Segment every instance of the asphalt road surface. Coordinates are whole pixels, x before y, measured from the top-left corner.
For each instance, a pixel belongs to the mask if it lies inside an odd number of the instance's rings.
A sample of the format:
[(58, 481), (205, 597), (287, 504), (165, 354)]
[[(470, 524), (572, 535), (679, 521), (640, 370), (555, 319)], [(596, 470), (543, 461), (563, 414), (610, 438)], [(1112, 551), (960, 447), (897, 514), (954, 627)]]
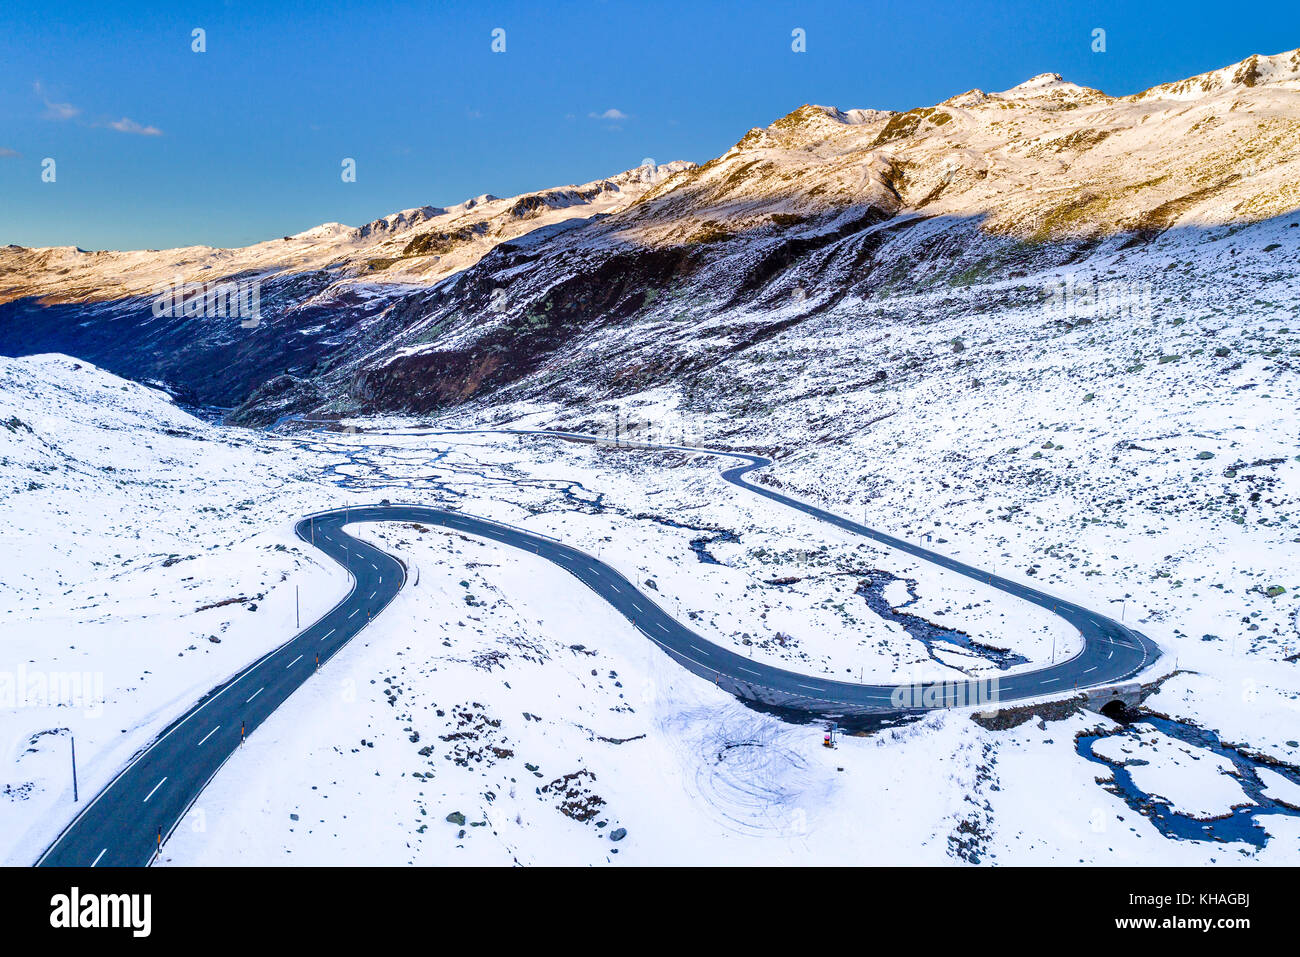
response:
[[(417, 522), (450, 529), (528, 551), (568, 571), (628, 619), (630, 623), (680, 665), (751, 704), (789, 716), (832, 719), (851, 725), (855, 718), (904, 715), (934, 708), (1019, 700), (1123, 681), (1146, 669), (1160, 654), (1153, 642), (1119, 622), (1024, 585), (962, 563), (748, 481), (747, 474), (771, 463), (760, 456), (678, 447), (681, 452), (732, 456), (742, 463), (722, 472), (727, 481), (818, 519), (931, 562), (1053, 611), (1083, 633), (1083, 650), (1073, 657), (1040, 669), (991, 678), (918, 685), (862, 684), (800, 674), (757, 662), (707, 640), (678, 622), (618, 571), (594, 557), (550, 537), (472, 515), (420, 505), (367, 506), (323, 512), (298, 522), (296, 534), (348, 568), (355, 581), (349, 594), (325, 616), (212, 691), (164, 731), (86, 806), (36, 863), (48, 866), (147, 866), (206, 785), (260, 723), (384, 609), (406, 583), (406, 570), (398, 560), (343, 531), (344, 524), (383, 521)], [(589, 442), (593, 437), (567, 433), (531, 433)]]
[(252, 731), (336, 653), (391, 601), (406, 581), (405, 569), (397, 559), (341, 531), (349, 517), (356, 522), (363, 509), (329, 512), (298, 523), (297, 534), (348, 568), (355, 581), (349, 594), (325, 616), (212, 691), (166, 729), (84, 808), (59, 838), (38, 860), (38, 866), (137, 866), (149, 864), (159, 847), (208, 783)]

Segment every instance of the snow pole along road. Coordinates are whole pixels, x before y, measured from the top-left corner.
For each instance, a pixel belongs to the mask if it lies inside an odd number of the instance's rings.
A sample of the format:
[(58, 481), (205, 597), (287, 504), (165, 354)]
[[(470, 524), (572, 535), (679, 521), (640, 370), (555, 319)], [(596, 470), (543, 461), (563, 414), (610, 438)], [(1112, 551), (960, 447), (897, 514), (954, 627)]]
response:
[[(801, 674), (765, 665), (713, 643), (675, 620), (611, 565), (550, 537), (465, 513), (419, 505), (359, 506), (319, 513), (297, 522), (297, 535), (347, 568), (354, 581), (350, 593), (323, 617), (210, 692), (147, 746), (82, 810), (36, 862), (43, 866), (147, 866), (206, 786), (252, 731), (390, 603), (406, 582), (406, 570), (397, 559), (343, 531), (343, 525), (365, 522), (422, 522), (519, 548), (560, 566), (599, 595), (679, 665), (757, 707), (813, 718), (884, 718), (976, 703), (987, 705), (1023, 699), (1126, 680), (1146, 669), (1160, 654), (1154, 643), (1126, 626), (1016, 582), (1009, 581), (744, 480), (745, 475), (771, 463), (760, 456), (682, 447), (640, 445), (635, 447), (735, 457), (743, 463), (721, 473), (726, 480), (831, 524), (932, 562), (1054, 611), (1083, 633), (1084, 650), (1068, 661), (1002, 678), (901, 685), (857, 684)], [(528, 433), (588, 442), (596, 438), (572, 433)]]

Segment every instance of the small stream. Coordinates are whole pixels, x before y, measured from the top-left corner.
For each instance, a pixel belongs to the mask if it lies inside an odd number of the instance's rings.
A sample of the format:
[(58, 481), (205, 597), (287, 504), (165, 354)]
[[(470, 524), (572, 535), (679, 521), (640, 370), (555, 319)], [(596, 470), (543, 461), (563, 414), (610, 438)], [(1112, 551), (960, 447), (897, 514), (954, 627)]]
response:
[[(409, 491), (433, 491), (446, 498), (466, 498), (466, 492), (457, 487), (467, 476), (476, 485), (501, 485), (557, 492), (571, 508), (592, 513), (607, 512), (604, 492), (593, 492), (577, 480), (524, 477), (510, 477), (503, 466), (477, 462), (478, 468), (461, 465), (438, 464), (452, 451), (451, 446), (445, 446), (431, 455), (402, 448), (367, 445), (342, 448), (332, 445), (321, 449), (329, 454), (344, 456), (344, 461), (325, 465), (323, 471), (326, 480), (349, 490), (366, 490), (399, 487)], [(419, 470), (419, 474), (393, 474), (390, 469), (404, 470), (413, 467)], [(363, 470), (365, 474), (350, 474), (348, 467)]]
[(723, 565), (708, 549), (717, 542), (730, 543), (738, 543), (741, 539), (734, 531), (706, 526), (691, 525), (671, 519), (645, 513), (640, 513), (632, 516), (634, 520), (647, 520), (669, 527), (685, 530), (707, 533), (691, 540), (688, 544), (700, 563)]
[(721, 564), (708, 550), (708, 546), (719, 542), (730, 543), (739, 543), (739, 537), (736, 533), (729, 531), (722, 531), (712, 535), (691, 539), (690, 546), (700, 563)]
[[(1076, 750), (1082, 757), (1107, 769), (1113, 775), (1113, 783), (1106, 787), (1123, 798), (1130, 808), (1146, 817), (1164, 837), (1175, 840), (1214, 841), (1224, 843), (1243, 842), (1258, 849), (1266, 845), (1269, 835), (1258, 819), (1264, 815), (1275, 814), (1300, 817), (1300, 811), (1267, 796), (1257, 769), (1266, 767), (1292, 782), (1300, 784), (1300, 769), (1250, 756), (1237, 747), (1224, 744), (1215, 733), (1192, 724), (1141, 712), (1120, 727), (1100, 734), (1080, 735), (1076, 741)], [(1095, 753), (1094, 744), (1101, 739), (1128, 734), (1134, 725), (1147, 725), (1177, 740), (1220, 756), (1231, 762), (1242, 790), (1243, 806), (1234, 808), (1226, 817), (1207, 820), (1174, 811), (1165, 798), (1145, 793), (1135, 783), (1128, 768), (1148, 763), (1139, 758), (1117, 763)]]
[[(886, 571), (872, 569), (855, 591), (864, 597), (870, 609), (883, 619), (900, 624), (909, 636), (922, 643), (932, 659), (941, 664), (947, 664), (936, 656), (936, 645), (947, 644), (979, 656), (1003, 670), (1026, 663), (1030, 660), (1012, 651), (992, 647), (976, 641), (964, 632), (936, 624), (916, 615), (901, 610), (917, 601), (916, 582), (910, 579), (902, 579)], [(907, 586), (909, 600), (898, 606), (892, 605), (884, 594), (889, 585), (902, 580)]]

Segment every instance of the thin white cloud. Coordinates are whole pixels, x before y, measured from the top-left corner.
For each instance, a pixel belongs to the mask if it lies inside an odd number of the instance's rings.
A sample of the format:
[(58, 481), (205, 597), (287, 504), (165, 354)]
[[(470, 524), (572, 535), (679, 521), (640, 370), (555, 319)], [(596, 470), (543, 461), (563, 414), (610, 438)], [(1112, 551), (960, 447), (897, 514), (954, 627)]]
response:
[[(81, 115), (81, 109), (68, 102), (56, 102), (50, 99), (40, 80), (33, 82), (33, 89), (36, 95), (41, 98), (46, 107), (45, 118), (60, 121), (73, 119)], [(143, 125), (127, 117), (116, 120), (106, 120), (90, 124), (96, 127), (109, 129), (128, 134), (148, 136), (163, 136), (163, 131), (152, 125)]]
[(12, 158), (19, 157), (22, 155), (17, 151), (7, 147), (0, 147), (0, 158)]
[(124, 117), (119, 120), (107, 122), (101, 125), (119, 132), (138, 135), (151, 136), (161, 136), (163, 131), (151, 125), (144, 126), (128, 118)]
[(55, 102), (50, 99), (40, 81), (36, 81), (33, 85), (34, 92), (42, 99), (46, 107), (45, 118), (56, 120), (66, 120), (74, 118), (80, 114), (80, 109), (67, 102)]
[(615, 108), (611, 108), (601, 113), (592, 112), (588, 114), (589, 118), (608, 121), (620, 121), (628, 119), (628, 115)]

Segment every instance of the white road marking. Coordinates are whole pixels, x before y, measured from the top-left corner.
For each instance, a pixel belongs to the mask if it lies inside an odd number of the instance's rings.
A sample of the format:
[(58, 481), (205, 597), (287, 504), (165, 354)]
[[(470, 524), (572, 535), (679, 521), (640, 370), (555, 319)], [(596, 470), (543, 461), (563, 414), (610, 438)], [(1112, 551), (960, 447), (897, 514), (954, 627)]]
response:
[(104, 847), (94, 860), (90, 866), (95, 867), (102, 858), (108, 849)]
[(1096, 670), (1097, 665), (1085, 670), (1083, 673), (1086, 674)]
[(742, 666), (738, 666), (740, 671), (741, 670), (751, 674), (758, 676), (760, 673), (744, 667)]
[(359, 607), (353, 610), (348, 617), (350, 619), (359, 613), (360, 609)]
[(303, 656), (301, 654), (291, 661), (286, 667), (286, 671), (287, 669), (292, 667), (299, 659), (300, 661)]
[(691, 643), (690, 647), (698, 652), (703, 655), (708, 656), (709, 654), (708, 652), (692, 644)]
[(377, 592), (378, 591), (372, 591), (367, 600), (371, 600), (372, 599), (376, 596)]
[(332, 629), (324, 635), (320, 640), (322, 641), (329, 637), (334, 633), (336, 629)]
[(196, 747), (200, 746), (208, 740), (221, 726), (217, 725), (206, 735), (199, 741)]
[(142, 803), (146, 803), (162, 785), (168, 779), (165, 775), (144, 799)]
[(258, 689), (250, 698), (246, 700), (246, 703), (251, 703), (251, 701), (258, 696), (265, 687)]

